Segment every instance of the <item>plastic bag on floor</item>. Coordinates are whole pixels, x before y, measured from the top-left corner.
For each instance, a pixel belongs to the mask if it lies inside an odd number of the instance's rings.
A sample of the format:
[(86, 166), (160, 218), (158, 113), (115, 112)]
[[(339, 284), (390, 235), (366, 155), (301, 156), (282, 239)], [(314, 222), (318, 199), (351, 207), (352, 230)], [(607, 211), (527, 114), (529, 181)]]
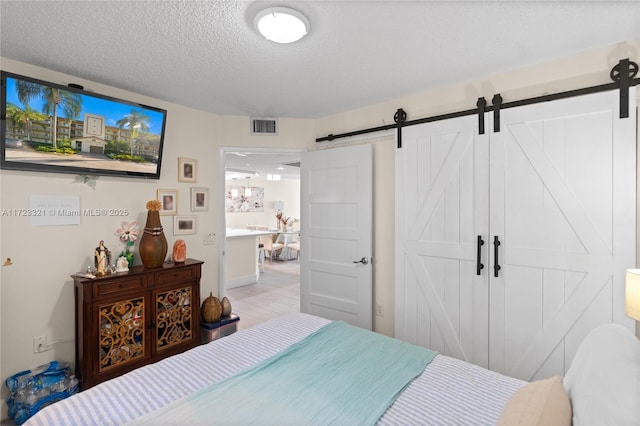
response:
[(9, 418), (14, 419), (15, 424), (20, 425), (41, 409), (59, 400), (64, 399), (78, 391), (78, 381), (72, 373), (70, 363), (54, 361), (42, 365), (33, 370), (26, 370), (13, 375), (6, 379), (6, 384), (10, 391), (10, 396), (7, 402)]

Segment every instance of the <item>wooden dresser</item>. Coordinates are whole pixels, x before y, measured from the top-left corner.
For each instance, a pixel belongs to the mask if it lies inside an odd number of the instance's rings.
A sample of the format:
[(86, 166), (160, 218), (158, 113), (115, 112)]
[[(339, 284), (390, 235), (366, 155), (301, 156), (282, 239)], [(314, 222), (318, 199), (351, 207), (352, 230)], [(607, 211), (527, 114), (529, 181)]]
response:
[(135, 266), (127, 272), (91, 279), (74, 275), (76, 313), (76, 374), (83, 390), (144, 365), (189, 349), (200, 343), (200, 282), (202, 261), (188, 259), (182, 263), (165, 262), (162, 267), (146, 269), (142, 266)]

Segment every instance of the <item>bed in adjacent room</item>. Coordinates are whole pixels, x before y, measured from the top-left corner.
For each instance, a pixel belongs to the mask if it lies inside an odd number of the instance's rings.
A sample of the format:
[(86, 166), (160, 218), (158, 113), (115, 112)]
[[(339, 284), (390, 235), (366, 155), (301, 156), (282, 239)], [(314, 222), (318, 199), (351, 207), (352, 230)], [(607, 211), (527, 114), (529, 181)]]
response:
[[(44, 409), (27, 421), (29, 425), (211, 424), (366, 424), (394, 425), (421, 424), (493, 424), (525, 418), (571, 420), (571, 408), (560, 377), (530, 384), (477, 366), (342, 323), (304, 314), (294, 314), (277, 318), (139, 369), (98, 385)], [(632, 335), (628, 345), (631, 361), (636, 357), (640, 363), (640, 343)], [(575, 373), (572, 379), (578, 391), (586, 386), (579, 383), (582, 374)], [(629, 386), (640, 385), (640, 368), (639, 375)], [(567, 400), (565, 404), (556, 404), (559, 395)]]

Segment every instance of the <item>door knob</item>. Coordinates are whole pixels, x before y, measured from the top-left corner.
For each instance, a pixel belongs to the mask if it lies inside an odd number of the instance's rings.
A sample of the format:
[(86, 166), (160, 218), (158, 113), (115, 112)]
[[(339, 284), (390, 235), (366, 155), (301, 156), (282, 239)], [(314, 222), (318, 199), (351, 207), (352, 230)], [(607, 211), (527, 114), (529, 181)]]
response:
[(355, 263), (362, 263), (363, 265), (367, 265), (369, 262), (367, 258), (366, 257), (362, 257), (360, 260), (354, 261), (352, 262)]

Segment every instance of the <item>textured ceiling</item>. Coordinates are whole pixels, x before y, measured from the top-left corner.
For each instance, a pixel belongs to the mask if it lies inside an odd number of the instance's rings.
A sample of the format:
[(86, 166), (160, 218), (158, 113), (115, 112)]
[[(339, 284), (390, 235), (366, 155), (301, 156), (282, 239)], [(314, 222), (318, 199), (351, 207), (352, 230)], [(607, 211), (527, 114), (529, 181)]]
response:
[[(296, 1), (41, 1), (12, 1), (0, 0), (0, 55), (75, 76), (213, 113), (267, 117), (316, 118), (430, 89), (616, 44), (623, 41), (640, 39), (640, 1)], [(280, 45), (266, 41), (254, 31), (252, 21), (258, 10), (275, 5), (287, 5), (304, 13), (312, 23), (308, 37), (294, 44)]]

